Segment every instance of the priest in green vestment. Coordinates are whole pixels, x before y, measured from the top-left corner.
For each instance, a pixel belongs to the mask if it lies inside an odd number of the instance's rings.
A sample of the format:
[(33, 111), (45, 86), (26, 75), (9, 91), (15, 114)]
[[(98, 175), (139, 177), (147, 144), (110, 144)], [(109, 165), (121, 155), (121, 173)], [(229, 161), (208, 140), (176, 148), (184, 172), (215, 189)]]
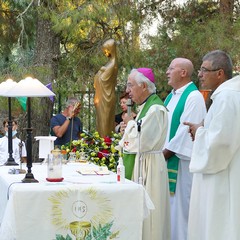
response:
[(164, 103), (168, 110), (168, 119), (169, 121), (167, 137), (163, 152), (165, 158), (167, 162), (169, 181), (171, 212), (171, 234), (172, 240), (186, 240), (187, 238), (189, 203), (191, 193), (192, 175), (189, 171), (189, 167), (193, 143), (188, 131), (188, 127), (183, 124), (184, 121), (200, 122), (204, 119), (206, 112), (206, 108), (203, 96), (198, 90), (197, 86), (192, 82), (191, 77), (194, 70), (192, 62), (188, 59), (184, 58), (174, 58), (171, 62), (166, 72), (168, 83), (173, 89), (166, 99)]
[(144, 220), (143, 229), (143, 240), (170, 240), (170, 208), (169, 195), (168, 176), (166, 164), (162, 151), (163, 146), (166, 138), (168, 120), (167, 115), (167, 111), (160, 98), (156, 94), (155, 79), (152, 69), (146, 68), (140, 68), (131, 70), (127, 83), (127, 91), (132, 101), (139, 105), (139, 112), (134, 121), (131, 116), (125, 115), (124, 120), (127, 125), (123, 137), (120, 142), (120, 146), (123, 148), (124, 156), (124, 163), (127, 176), (136, 182), (143, 184), (155, 207), (155, 209), (151, 211), (150, 216)]

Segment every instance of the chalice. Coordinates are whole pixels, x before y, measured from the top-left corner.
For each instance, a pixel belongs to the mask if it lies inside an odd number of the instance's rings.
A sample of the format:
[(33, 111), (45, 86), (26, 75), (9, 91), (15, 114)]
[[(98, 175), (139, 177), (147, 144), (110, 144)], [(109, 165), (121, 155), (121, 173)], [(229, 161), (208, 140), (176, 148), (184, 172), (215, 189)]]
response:
[(76, 240), (85, 240), (85, 237), (89, 234), (91, 227), (91, 223), (86, 221), (75, 221), (70, 223), (70, 228), (71, 232), (76, 238)]

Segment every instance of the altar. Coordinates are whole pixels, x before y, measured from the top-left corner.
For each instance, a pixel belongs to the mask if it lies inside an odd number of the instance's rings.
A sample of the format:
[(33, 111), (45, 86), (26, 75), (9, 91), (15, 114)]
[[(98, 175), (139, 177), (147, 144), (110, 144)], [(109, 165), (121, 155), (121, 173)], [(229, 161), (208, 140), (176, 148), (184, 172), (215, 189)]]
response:
[(63, 165), (63, 174), (64, 180), (61, 182), (50, 182), (46, 181), (47, 173), (47, 165), (33, 164), (32, 172), (39, 183), (21, 183), (24, 174), (9, 174), (8, 171), (12, 167), (6, 166), (0, 166), (0, 190), (1, 194), (0, 199), (0, 240), (30, 240), (77, 239), (84, 239), (88, 240), (93, 239), (105, 239), (138, 240), (142, 239), (142, 227), (144, 218), (148, 216), (149, 210), (153, 208), (152, 203), (147, 194), (142, 186), (127, 180), (123, 185), (116, 182), (116, 174), (111, 172), (109, 175), (81, 175), (78, 170), (96, 166), (89, 164), (74, 163)]

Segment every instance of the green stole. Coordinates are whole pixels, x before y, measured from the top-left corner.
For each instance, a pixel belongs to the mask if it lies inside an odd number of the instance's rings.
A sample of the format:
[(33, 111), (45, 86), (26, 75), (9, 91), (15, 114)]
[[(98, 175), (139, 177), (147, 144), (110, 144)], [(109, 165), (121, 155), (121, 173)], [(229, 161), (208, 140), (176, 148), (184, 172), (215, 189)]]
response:
[[(123, 161), (125, 168), (125, 177), (130, 180), (132, 179), (132, 175), (134, 167), (136, 154), (123, 154)], [(159, 105), (164, 105), (162, 101), (156, 94), (153, 94), (149, 96), (137, 120), (139, 120), (143, 118), (144, 117), (151, 106), (156, 104)]]
[[(180, 123), (180, 118), (183, 112), (186, 100), (189, 94), (193, 91), (198, 90), (198, 89), (194, 83), (191, 83), (184, 91), (181, 96), (174, 110), (172, 117), (171, 125), (170, 127), (169, 142), (175, 135), (177, 130)], [(168, 159), (167, 162), (168, 173), (170, 194), (173, 195), (175, 194), (177, 178), (179, 162), (179, 158), (175, 155), (174, 155)], [(172, 97), (173, 93), (170, 93), (164, 102), (164, 105), (167, 106)]]

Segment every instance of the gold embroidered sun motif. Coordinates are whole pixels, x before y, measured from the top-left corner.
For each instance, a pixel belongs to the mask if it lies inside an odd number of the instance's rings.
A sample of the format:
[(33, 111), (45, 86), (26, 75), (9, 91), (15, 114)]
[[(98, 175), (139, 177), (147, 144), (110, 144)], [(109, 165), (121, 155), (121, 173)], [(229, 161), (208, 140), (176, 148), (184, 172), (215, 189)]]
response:
[(90, 188), (72, 189), (65, 190), (59, 191), (51, 196), (49, 200), (52, 204), (52, 224), (57, 226), (62, 229), (68, 230), (78, 239), (85, 239), (85, 238), (93, 228), (97, 228), (101, 225), (107, 224), (113, 220), (112, 208), (110, 201), (103, 192), (91, 187)]

